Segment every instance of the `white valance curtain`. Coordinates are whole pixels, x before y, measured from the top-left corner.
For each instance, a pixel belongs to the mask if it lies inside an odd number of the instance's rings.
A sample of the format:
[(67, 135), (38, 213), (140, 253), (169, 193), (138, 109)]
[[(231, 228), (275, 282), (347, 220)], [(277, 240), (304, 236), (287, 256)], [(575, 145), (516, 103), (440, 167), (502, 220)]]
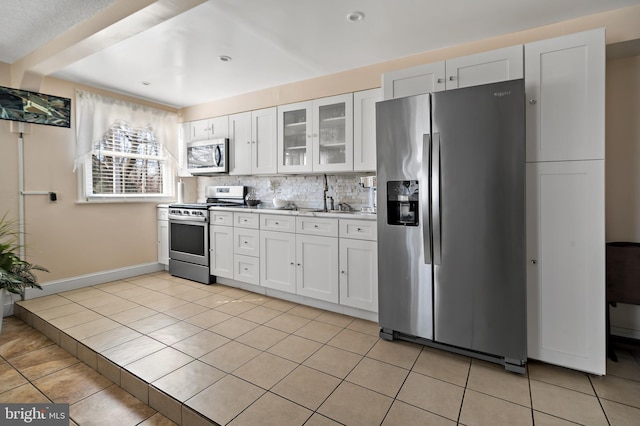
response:
[(118, 120), (126, 122), (134, 128), (151, 128), (155, 134), (158, 142), (162, 144), (174, 163), (178, 157), (178, 138), (177, 115), (173, 113), (84, 91), (76, 89), (76, 152), (74, 170), (80, 165), (86, 156), (90, 154), (95, 143), (101, 140), (109, 128), (115, 124)]

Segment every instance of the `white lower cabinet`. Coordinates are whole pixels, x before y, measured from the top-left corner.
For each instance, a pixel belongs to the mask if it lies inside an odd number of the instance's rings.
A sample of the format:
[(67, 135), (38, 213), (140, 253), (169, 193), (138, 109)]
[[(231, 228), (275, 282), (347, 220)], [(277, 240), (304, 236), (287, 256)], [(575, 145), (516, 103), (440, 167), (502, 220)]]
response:
[(260, 262), (260, 286), (291, 293), (296, 293), (296, 268), (295, 264), (296, 256), (295, 234), (287, 232), (267, 231), (260, 230), (260, 249), (261, 253)]
[(234, 228), (229, 226), (210, 225), (209, 229), (210, 243), (210, 274), (216, 276), (234, 279), (234, 265), (233, 234)]
[(246, 213), (234, 212), (232, 222), (228, 217), (216, 216), (211, 220), (220, 223), (233, 223), (233, 226), (211, 225), (212, 274), (271, 289), (371, 312), (377, 312), (377, 263), (376, 222), (371, 220), (343, 219), (326, 217)]
[(341, 238), (339, 243), (340, 295), (340, 304), (373, 312), (377, 312), (378, 306), (377, 263), (377, 241), (370, 241)]
[(236, 280), (256, 285), (260, 284), (260, 248), (259, 215), (252, 213), (245, 213), (233, 212), (233, 219), (234, 226), (233, 231), (233, 237), (234, 269), (233, 278)]
[(168, 266), (169, 262), (169, 236), (168, 207), (158, 207), (157, 212), (157, 251), (158, 263)]
[(338, 238), (296, 234), (296, 289), (297, 294), (335, 303), (339, 303), (338, 258)]
[(587, 161), (545, 162), (527, 164), (527, 252), (528, 258), (527, 277), (528, 357), (549, 363), (601, 375), (606, 373), (605, 321), (605, 299), (604, 160)]
[(260, 267), (260, 258), (256, 257), (236, 254), (234, 254), (234, 279), (240, 281), (256, 285), (259, 285), (260, 279), (259, 271)]
[(338, 238), (270, 231), (260, 231), (260, 285), (265, 287), (335, 303), (339, 303), (338, 260)]

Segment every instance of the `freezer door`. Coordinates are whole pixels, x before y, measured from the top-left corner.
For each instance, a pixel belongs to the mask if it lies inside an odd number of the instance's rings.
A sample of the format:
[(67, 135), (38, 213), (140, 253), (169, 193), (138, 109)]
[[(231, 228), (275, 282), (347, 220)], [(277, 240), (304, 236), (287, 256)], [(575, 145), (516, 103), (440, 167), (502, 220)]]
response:
[[(380, 328), (429, 339), (433, 337), (433, 322), (432, 295), (428, 207), (428, 151), (424, 151), (430, 130), (429, 94), (397, 99), (377, 103), (377, 137), (378, 255), (379, 318)], [(423, 161), (426, 154), (427, 162)]]
[(525, 195), (525, 121), (523, 80), (504, 82), (432, 94), (433, 156), (432, 192), (436, 195), (432, 201), (433, 224), (435, 341), (516, 360), (526, 360)]

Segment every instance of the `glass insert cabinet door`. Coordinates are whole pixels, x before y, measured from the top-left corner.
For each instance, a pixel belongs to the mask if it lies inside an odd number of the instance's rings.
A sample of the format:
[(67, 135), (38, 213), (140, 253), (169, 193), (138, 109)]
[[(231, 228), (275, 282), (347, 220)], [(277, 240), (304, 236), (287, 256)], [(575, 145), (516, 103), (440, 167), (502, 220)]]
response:
[(307, 140), (309, 139), (310, 125), (306, 108), (283, 112), (283, 118), (284, 164), (286, 166), (303, 166), (307, 164)]
[(338, 103), (319, 107), (319, 131), (318, 135), (319, 139), (319, 164), (326, 164), (345, 163), (345, 107), (344, 103)]
[(304, 102), (286, 105), (278, 107), (279, 132), (278, 137), (278, 172), (333, 171), (353, 170), (353, 99), (352, 94), (346, 94)]
[(347, 94), (316, 100), (314, 110), (313, 157), (313, 171), (329, 171), (352, 170), (353, 166), (353, 103), (352, 94)]

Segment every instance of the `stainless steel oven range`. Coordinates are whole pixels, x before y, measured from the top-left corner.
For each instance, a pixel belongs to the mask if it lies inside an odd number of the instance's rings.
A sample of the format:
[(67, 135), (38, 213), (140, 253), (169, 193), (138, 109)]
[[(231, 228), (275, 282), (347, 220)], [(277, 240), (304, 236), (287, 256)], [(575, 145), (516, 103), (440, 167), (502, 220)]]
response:
[(169, 271), (172, 275), (207, 284), (215, 283), (215, 277), (210, 277), (209, 266), (209, 223), (208, 206), (204, 204), (177, 204), (169, 206)]

